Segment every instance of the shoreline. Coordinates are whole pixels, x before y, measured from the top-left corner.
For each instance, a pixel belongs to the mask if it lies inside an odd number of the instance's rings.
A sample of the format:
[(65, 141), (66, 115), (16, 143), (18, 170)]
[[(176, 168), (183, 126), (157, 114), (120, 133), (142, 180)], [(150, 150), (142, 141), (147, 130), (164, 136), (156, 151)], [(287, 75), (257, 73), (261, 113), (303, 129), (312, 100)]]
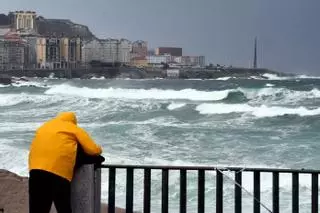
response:
[[(33, 69), (13, 70), (9, 70), (0, 72), (0, 83), (6, 84), (10, 81), (7, 79), (15, 77), (19, 78), (26, 77), (49, 78), (51, 77), (65, 79), (89, 79), (93, 78), (118, 79), (214, 79), (226, 77), (249, 78), (252, 76), (257, 76), (264, 78), (263, 74), (273, 74), (279, 76), (291, 76), (294, 74), (286, 74), (266, 69), (232, 68), (228, 68), (223, 70), (205, 69), (198, 68), (190, 69), (170, 69), (166, 70), (158, 68), (147, 69), (143, 69), (127, 67), (118, 67), (113, 68), (101, 68), (79, 69), (68, 69), (70, 70), (62, 69), (51, 70), (43, 69)], [(176, 73), (172, 75), (171, 71)]]

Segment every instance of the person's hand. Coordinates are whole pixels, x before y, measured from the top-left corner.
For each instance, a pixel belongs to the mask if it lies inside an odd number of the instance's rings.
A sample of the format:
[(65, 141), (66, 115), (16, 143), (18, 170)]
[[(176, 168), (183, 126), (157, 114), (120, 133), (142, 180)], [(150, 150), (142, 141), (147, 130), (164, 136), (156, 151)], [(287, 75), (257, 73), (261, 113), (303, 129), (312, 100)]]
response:
[(100, 164), (104, 162), (105, 160), (106, 159), (102, 156), (100, 154), (97, 158), (97, 160), (96, 164)]

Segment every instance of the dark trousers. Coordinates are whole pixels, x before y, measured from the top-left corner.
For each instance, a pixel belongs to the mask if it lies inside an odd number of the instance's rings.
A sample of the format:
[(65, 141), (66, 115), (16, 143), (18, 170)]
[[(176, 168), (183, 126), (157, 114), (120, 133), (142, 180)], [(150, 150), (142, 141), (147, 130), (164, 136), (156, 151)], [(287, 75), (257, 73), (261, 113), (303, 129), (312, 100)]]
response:
[(49, 213), (53, 202), (55, 206), (58, 213), (72, 213), (71, 204), (71, 183), (67, 180), (61, 177), (46, 171), (40, 170), (31, 170), (29, 178), (29, 213)]

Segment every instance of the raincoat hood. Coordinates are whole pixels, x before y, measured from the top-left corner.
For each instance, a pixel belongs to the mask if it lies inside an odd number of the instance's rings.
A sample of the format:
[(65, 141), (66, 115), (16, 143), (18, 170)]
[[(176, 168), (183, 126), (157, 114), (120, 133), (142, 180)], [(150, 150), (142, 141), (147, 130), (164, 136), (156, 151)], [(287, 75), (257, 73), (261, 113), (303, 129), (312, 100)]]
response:
[(77, 120), (76, 116), (74, 112), (62, 112), (57, 115), (56, 119), (64, 121), (72, 122), (73, 124), (77, 124)]

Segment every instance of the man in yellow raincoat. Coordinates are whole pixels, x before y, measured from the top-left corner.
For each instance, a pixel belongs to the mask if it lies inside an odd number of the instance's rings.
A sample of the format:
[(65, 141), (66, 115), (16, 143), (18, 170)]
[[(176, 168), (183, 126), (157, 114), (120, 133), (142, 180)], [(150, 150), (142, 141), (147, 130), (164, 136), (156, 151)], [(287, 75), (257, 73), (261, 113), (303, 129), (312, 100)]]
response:
[(76, 165), (77, 153), (79, 149), (83, 150), (84, 154), (91, 156), (100, 156), (102, 150), (100, 146), (95, 143), (86, 131), (78, 126), (75, 113), (71, 112), (62, 112), (56, 117), (46, 122), (36, 131), (35, 136), (31, 144), (29, 156), (29, 213), (49, 213), (53, 201), (58, 212), (59, 213), (71, 213), (70, 190), (70, 183), (73, 177), (75, 165)]

